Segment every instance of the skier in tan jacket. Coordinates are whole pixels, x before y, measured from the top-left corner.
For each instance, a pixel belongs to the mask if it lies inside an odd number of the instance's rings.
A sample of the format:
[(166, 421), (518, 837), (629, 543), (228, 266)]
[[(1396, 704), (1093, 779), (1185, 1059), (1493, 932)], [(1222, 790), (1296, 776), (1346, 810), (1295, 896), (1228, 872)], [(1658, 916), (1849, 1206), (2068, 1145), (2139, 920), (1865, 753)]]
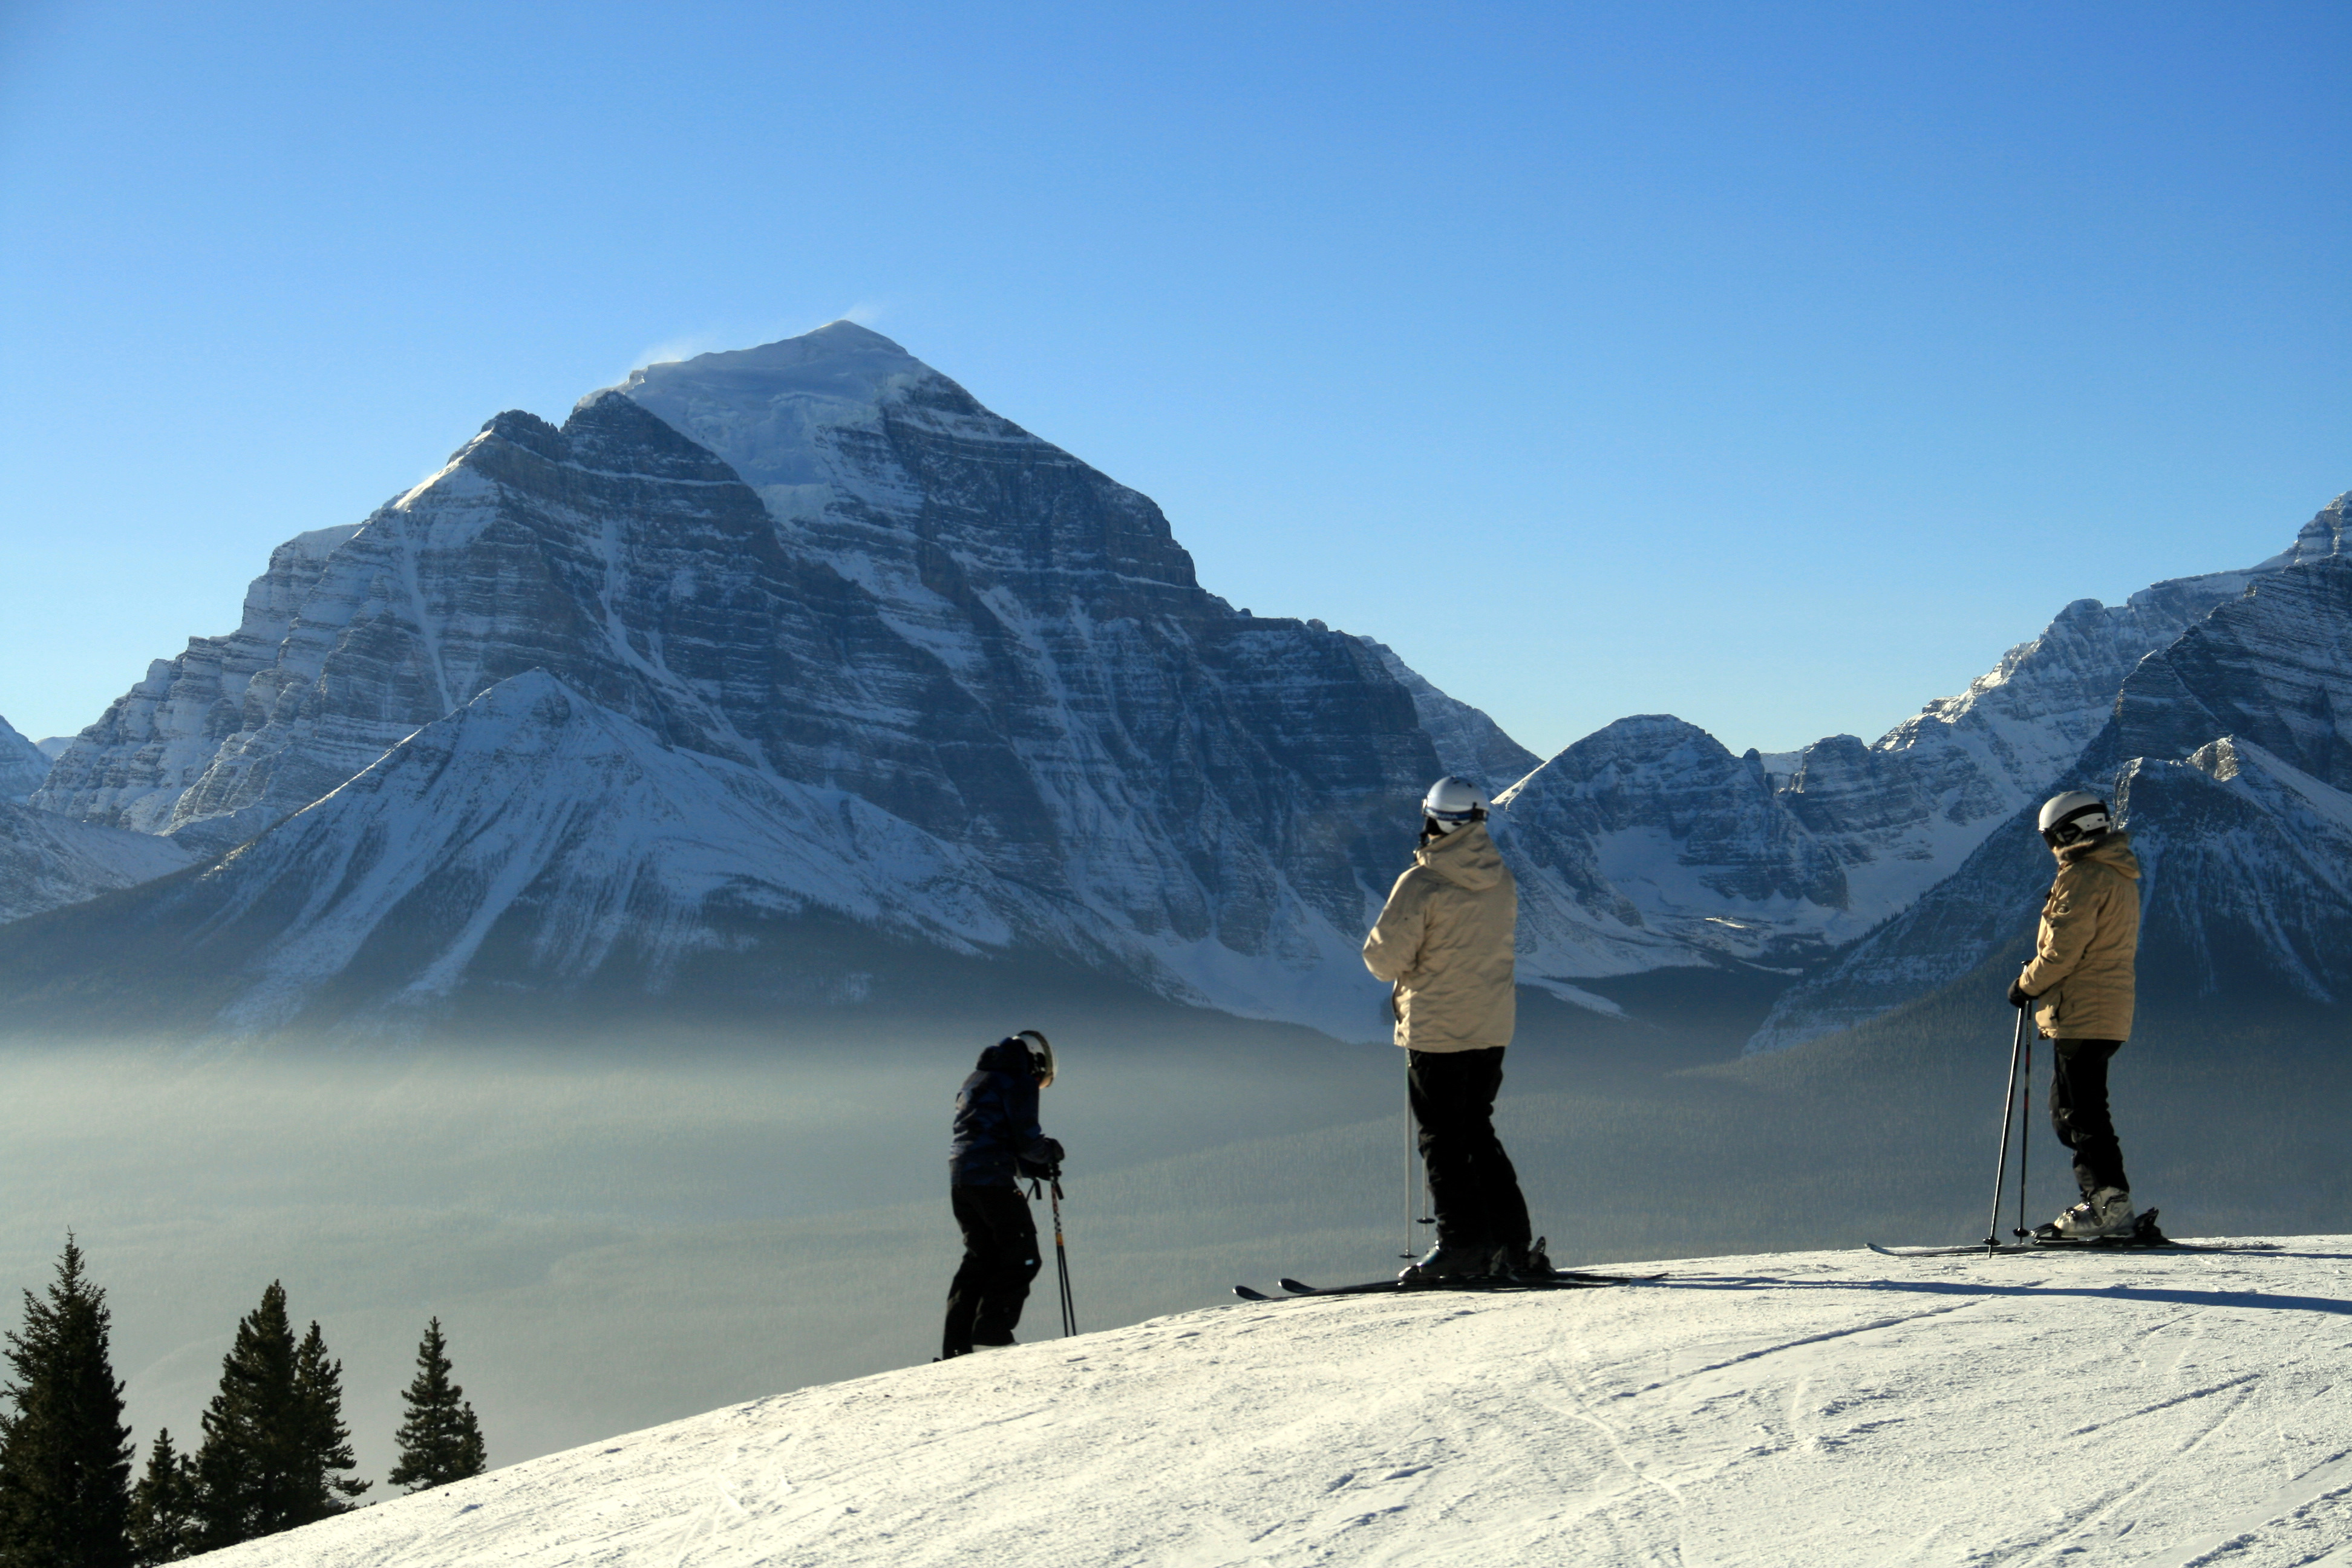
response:
[(1540, 1243), (1530, 1246), (1531, 1226), (1514, 1168), (1492, 1126), (1492, 1109), (1502, 1080), (1502, 1061), (1515, 1028), (1516, 886), (1486, 826), (1487, 798), (1475, 784), (1449, 775), (1432, 786), (1423, 804), (1424, 823), (1413, 865), (1400, 877), (1363, 947), (1364, 961), (1374, 976), (1391, 983), (1395, 1043), (1408, 1052), (1408, 1089), (1438, 1227), (1435, 1246), (1401, 1276), (1407, 1280), (1551, 1275)]
[(2071, 792), (2053, 796), (2040, 811), (2040, 828), (2060, 866), (2041, 915), (2035, 955), (2009, 989), (2012, 1006), (2037, 1005), (2035, 1024), (2053, 1041), (2054, 1064), (2049, 1107), (2058, 1138), (2072, 1152), (2082, 1199), (2036, 1232), (2045, 1239), (2084, 1239), (2131, 1235), (2137, 1223), (2120, 1147), (2107, 1108), (2107, 1063), (2129, 1035), (2134, 1012), (2136, 953), (2140, 915), (2140, 870), (2126, 835), (2115, 830), (2105, 804), (2091, 793)]

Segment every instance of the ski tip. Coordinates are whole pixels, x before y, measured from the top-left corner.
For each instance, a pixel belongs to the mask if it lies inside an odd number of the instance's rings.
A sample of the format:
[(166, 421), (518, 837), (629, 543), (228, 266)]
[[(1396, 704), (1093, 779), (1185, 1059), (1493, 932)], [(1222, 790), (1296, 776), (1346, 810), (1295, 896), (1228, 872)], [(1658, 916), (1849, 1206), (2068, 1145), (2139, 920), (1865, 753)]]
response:
[(1286, 1277), (1277, 1281), (1284, 1290), (1297, 1294), (1312, 1294), (1316, 1288), (1292, 1278)]
[(1269, 1302), (1272, 1299), (1264, 1293), (1247, 1286), (1236, 1285), (1231, 1288), (1234, 1294), (1241, 1300), (1255, 1302)]

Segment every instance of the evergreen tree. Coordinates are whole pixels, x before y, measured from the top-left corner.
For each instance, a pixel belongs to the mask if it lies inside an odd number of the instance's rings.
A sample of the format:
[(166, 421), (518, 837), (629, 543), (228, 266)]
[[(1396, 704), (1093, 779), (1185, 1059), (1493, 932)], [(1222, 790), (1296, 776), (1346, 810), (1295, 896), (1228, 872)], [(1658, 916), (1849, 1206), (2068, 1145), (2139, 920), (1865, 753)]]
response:
[(110, 1316), (101, 1290), (89, 1283), (79, 1246), (69, 1235), (45, 1301), (26, 1290), (24, 1326), (5, 1334), (5, 1359), (13, 1379), (0, 1392), (13, 1408), (0, 1418), (0, 1563), (8, 1568), (130, 1568), (131, 1552), (127, 1531), (131, 1445), (110, 1359)]
[(450, 1381), (451, 1365), (437, 1315), (429, 1321), (417, 1352), (417, 1374), (404, 1392), (405, 1415), (397, 1434), (399, 1458), (388, 1479), (414, 1493), (484, 1472), (487, 1450), (471, 1403), (462, 1402), (463, 1387)]
[(145, 1473), (131, 1491), (129, 1531), (134, 1563), (144, 1568), (181, 1560), (189, 1554), (189, 1542), (194, 1531), (195, 1488), (191, 1459), (175, 1452), (167, 1428), (160, 1429), (151, 1451)]
[(368, 1490), (371, 1481), (349, 1479), (356, 1462), (341, 1415), (341, 1363), (328, 1356), (320, 1325), (314, 1320), (295, 1355), (296, 1391), (300, 1413), (304, 1522), (348, 1511), (354, 1505), (345, 1500)]
[(283, 1284), (272, 1282), (256, 1310), (240, 1321), (234, 1343), (224, 1362), (219, 1388), (202, 1417), (203, 1439), (194, 1461), (195, 1525), (190, 1546), (201, 1552), (289, 1529), (306, 1521), (303, 1441), (307, 1426), (296, 1384), (296, 1345), (288, 1318)]

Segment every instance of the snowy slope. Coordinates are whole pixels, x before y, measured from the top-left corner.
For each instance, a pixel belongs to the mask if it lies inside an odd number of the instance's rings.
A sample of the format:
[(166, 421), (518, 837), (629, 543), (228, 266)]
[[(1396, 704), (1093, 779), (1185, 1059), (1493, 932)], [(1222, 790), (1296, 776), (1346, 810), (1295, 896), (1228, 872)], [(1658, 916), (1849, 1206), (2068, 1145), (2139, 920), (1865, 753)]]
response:
[[(677, 746), (535, 669), (498, 683), (456, 713), (410, 734), (355, 777), (194, 878), (156, 889), (136, 907), (110, 912), (106, 948), (113, 971), (154, 975), (201, 953), (216, 1026), (238, 1034), (330, 1021), (367, 1028), (431, 1022), (465, 988), (560, 995), (593, 984), (637, 996), (670, 996), (688, 973), (707, 984), (713, 963), (751, 954), (765, 1004), (857, 1002), (887, 978), (887, 952), (869, 940), (862, 961), (808, 975), (804, 930), (793, 930), (779, 951), (759, 951), (760, 932), (812, 914), (956, 954), (1014, 948), (1086, 952), (1133, 973), (1168, 960), (1170, 950), (1059, 900), (1012, 898), (984, 852), (915, 826), (849, 790), (798, 783), (751, 765)], [(1227, 999), (1297, 1007), (1300, 994), (1255, 995), (1247, 973), (1223, 976)], [(1344, 938), (1297, 906), (1286, 912), (1336, 952)], [(49, 819), (175, 851), (172, 841)], [(323, 994), (331, 1012), (304, 1017)], [(25, 967), (47, 971), (39, 947)]]
[(159, 878), (190, 864), (195, 856), (171, 840), (73, 819), (0, 801), (0, 924)]
[(1895, 1261), (1857, 1251), (1684, 1261), (1663, 1286), (1502, 1298), (1434, 1295), (1227, 1306), (781, 1395), (544, 1458), (205, 1559), (226, 1568), (457, 1568), (462, 1564), (688, 1568), (1031, 1563), (1064, 1568), (1266, 1564), (1852, 1564), (1863, 1568), (2001, 1562), (2270, 1568), (2352, 1559), (2352, 1247), (2328, 1237), (2240, 1256), (2078, 1256)]
[(0, 718), (0, 803), (22, 804), (40, 784), (50, 768), (50, 757)]

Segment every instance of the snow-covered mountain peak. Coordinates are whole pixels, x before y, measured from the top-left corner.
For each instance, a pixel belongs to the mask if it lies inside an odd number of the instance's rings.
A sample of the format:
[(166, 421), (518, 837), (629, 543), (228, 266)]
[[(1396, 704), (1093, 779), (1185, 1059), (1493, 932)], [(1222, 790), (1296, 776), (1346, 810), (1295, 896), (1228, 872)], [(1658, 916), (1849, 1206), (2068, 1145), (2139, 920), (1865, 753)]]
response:
[[(798, 337), (744, 350), (716, 353), (641, 367), (615, 390), (720, 455), (754, 489), (824, 485), (834, 477), (821, 433), (845, 427), (873, 428), (884, 400), (916, 385), (935, 383), (960, 395), (962, 390), (888, 339), (845, 320)], [(771, 510), (786, 518), (822, 498), (771, 497)]]
[(877, 333), (844, 321), (781, 343), (646, 367), (604, 395), (628, 400), (716, 456), (753, 489), (791, 549), (814, 554), (888, 605), (894, 625), (963, 665), (978, 655), (967, 634), (971, 611), (984, 603), (992, 623), (1006, 613), (1058, 615), (1076, 598), (1105, 621), (1167, 608), (1179, 597), (1188, 617), (1210, 606), (1195, 583), (1192, 563), (1153, 502), (988, 409), (962, 387)]

